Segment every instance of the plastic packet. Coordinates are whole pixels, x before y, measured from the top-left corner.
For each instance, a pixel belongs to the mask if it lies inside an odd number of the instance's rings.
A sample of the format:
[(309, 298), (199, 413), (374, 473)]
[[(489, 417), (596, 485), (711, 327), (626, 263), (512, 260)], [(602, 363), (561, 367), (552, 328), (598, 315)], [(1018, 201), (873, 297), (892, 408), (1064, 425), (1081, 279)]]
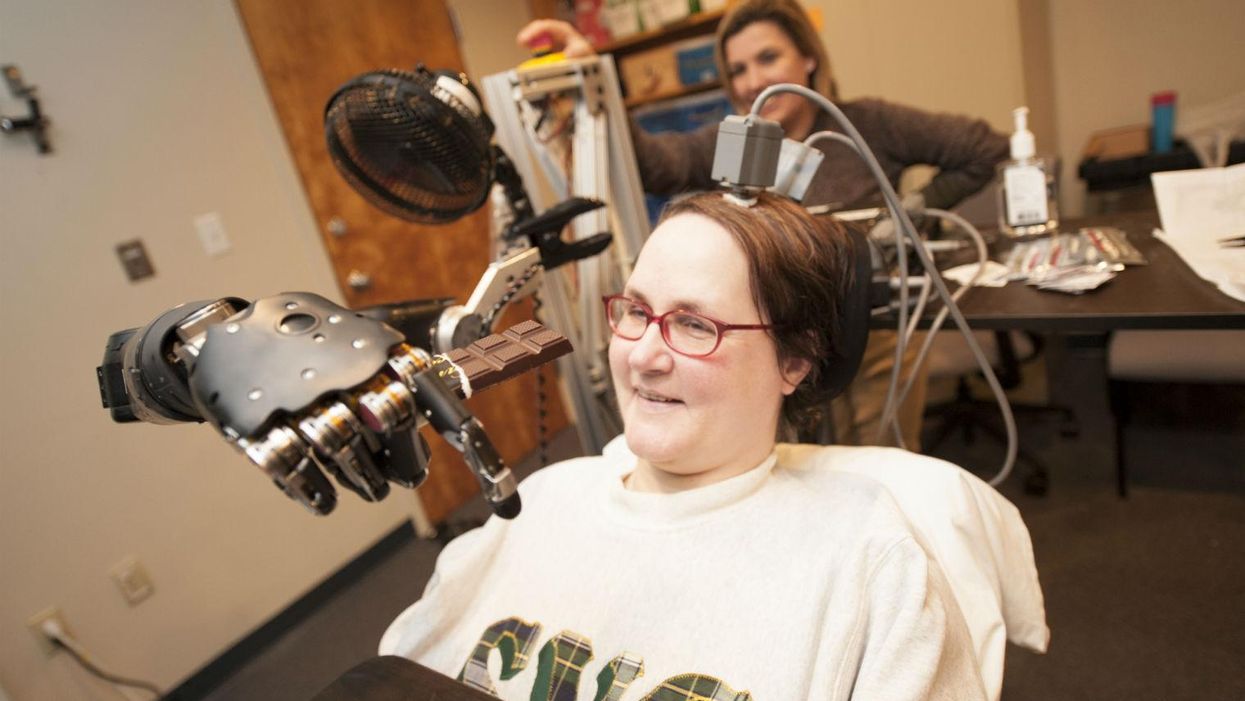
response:
[(1075, 234), (1061, 234), (1016, 244), (1010, 251), (1005, 264), (1011, 280), (1022, 280), (1041, 289), (1049, 289), (1078, 294), (1096, 288), (1109, 280), (1124, 267), (1121, 263), (1110, 261), (1090, 238), (1079, 232)]
[(1092, 265), (1099, 262), (1093, 248), (1087, 244), (1079, 235), (1067, 234), (1060, 234), (1039, 240), (1026, 260), (1026, 281), (1031, 284), (1037, 284), (1049, 279), (1057, 279), (1064, 276), (1067, 270), (1087, 265)]
[(1017, 243), (1011, 248), (1005, 264), (1009, 271), (1009, 280), (1028, 280), (1032, 274), (1042, 266), (1046, 264), (1050, 242), (1049, 238), (1043, 238), (1030, 241)]
[(1086, 239), (1101, 255), (1107, 262), (1128, 265), (1145, 265), (1149, 263), (1138, 249), (1127, 240), (1126, 232), (1121, 229), (1113, 227), (1086, 227), (1080, 229), (1080, 235)]

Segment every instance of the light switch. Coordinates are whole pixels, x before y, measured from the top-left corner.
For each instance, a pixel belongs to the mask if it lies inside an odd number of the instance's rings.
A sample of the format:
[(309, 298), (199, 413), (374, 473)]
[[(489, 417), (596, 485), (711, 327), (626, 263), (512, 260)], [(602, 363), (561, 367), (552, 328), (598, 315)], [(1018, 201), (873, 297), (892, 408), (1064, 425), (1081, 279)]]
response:
[(111, 575), (123, 596), (131, 606), (135, 606), (150, 597), (154, 592), (154, 586), (150, 576), (145, 568), (135, 557), (131, 556), (124, 559), (112, 568)]
[(194, 224), (205, 252), (210, 256), (221, 256), (228, 252), (232, 247), (224, 228), (219, 213), (211, 212), (195, 217)]

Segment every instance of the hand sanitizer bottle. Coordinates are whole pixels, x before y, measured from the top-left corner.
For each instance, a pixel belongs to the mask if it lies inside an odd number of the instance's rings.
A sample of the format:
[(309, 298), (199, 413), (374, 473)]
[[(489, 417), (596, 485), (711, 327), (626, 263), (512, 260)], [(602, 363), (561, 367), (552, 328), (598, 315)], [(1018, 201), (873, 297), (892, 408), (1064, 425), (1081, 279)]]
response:
[(1035, 141), (1033, 133), (1027, 129), (1028, 107), (1019, 107), (1013, 111), (1015, 130), (1010, 139), (1010, 160), (999, 163), (999, 227), (1006, 235), (1017, 238), (1032, 237), (1057, 231), (1058, 223), (1054, 163), (1050, 158), (1035, 157)]

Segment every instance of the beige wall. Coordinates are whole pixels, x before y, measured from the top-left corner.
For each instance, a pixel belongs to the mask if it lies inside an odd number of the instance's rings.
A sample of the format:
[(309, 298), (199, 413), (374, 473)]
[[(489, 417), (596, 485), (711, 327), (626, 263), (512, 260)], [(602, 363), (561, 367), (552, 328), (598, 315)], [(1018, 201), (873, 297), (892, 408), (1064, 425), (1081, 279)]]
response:
[[(382, 505), (367, 505), (347, 494), (329, 519), (316, 519), (282, 496), (250, 465), (204, 426), (114, 425), (101, 408), (94, 373), (109, 333), (145, 323), (160, 311), (183, 301), (225, 295), (252, 297), (288, 290), (311, 290), (338, 297), (327, 259), (231, 2), (7, 0), (0, 7), (2, 60), (17, 63), (40, 91), (57, 153), (41, 158), (27, 137), (0, 137), (0, 415), (0, 684), (14, 701), (119, 698), (115, 692), (89, 680), (63, 653), (46, 659), (25, 627), (27, 617), (52, 604), (60, 607), (83, 644), (112, 670), (172, 687), (409, 516), (411, 496), (400, 489)], [(109, 577), (109, 568), (129, 554), (139, 557), (155, 580), (155, 596), (136, 607), (127, 606)], [(131, 237), (142, 237), (155, 263), (156, 278), (135, 284), (126, 283), (112, 246)], [(194, 216), (218, 211), (234, 248), (219, 259), (206, 256), (192, 228)], [(14, 115), (25, 107), (2, 92), (0, 112)]]
[(999, 130), (1010, 126), (1010, 111), (1025, 101), (1016, 0), (889, 0), (805, 0), (807, 7), (820, 9), (824, 20), (821, 34), (827, 46), (843, 98), (876, 96), (927, 109), (983, 117)]
[[(878, 97), (936, 112), (949, 112), (982, 118), (1002, 132), (1011, 124), (1010, 110), (1025, 103), (1026, 97), (1016, 0), (887, 0), (803, 0), (805, 6), (822, 14), (821, 36), (827, 48), (842, 98)], [(994, 209), (992, 193), (985, 190), (979, 195), (959, 207), (973, 221), (992, 219)], [(917, 190), (933, 175), (934, 169), (922, 166), (907, 170), (899, 185), (901, 192)]]
[(1058, 150), (1064, 161), (1062, 194), (1065, 211), (1072, 214), (1082, 211), (1084, 186), (1075, 176), (1075, 169), (1090, 134), (1101, 129), (1149, 122), (1149, 98), (1152, 93), (1169, 89), (1178, 91), (1177, 108), (1202, 104), (1245, 90), (1245, 42), (1240, 35), (1245, 23), (1245, 4), (1238, 0), (1189, 0), (1181, 3), (1158, 0), (1049, 0), (1054, 83), (1058, 113)]
[(459, 31), (460, 45), (467, 72), (479, 88), (479, 82), (483, 77), (510, 69), (530, 56), (528, 52), (516, 44), (515, 37), (517, 32), (530, 18), (528, 3), (524, 1), (474, 0), (446, 0)]

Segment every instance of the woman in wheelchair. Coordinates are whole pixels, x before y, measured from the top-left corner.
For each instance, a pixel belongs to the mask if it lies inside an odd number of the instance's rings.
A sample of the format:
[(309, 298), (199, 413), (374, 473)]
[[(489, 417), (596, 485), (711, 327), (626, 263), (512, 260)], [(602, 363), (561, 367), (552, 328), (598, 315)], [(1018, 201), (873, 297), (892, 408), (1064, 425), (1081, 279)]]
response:
[(853, 274), (851, 241), (835, 221), (813, 217), (791, 201), (763, 194), (749, 208), (708, 192), (672, 203), (643, 249), (623, 291), (604, 300), (613, 334), (608, 357), (626, 432), (600, 455), (569, 460), (541, 470), (519, 485), (525, 510), (514, 522), (496, 518), (448, 544), (421, 599), (398, 617), (383, 636), (380, 652), (407, 657), (502, 698), (691, 699), (975, 699), (989, 694), (969, 627), (942, 569), (887, 487), (865, 475), (875, 468), (956, 469), (936, 460), (887, 447), (799, 446), (781, 443), (840, 387), (834, 373), (844, 358), (841, 317)]

